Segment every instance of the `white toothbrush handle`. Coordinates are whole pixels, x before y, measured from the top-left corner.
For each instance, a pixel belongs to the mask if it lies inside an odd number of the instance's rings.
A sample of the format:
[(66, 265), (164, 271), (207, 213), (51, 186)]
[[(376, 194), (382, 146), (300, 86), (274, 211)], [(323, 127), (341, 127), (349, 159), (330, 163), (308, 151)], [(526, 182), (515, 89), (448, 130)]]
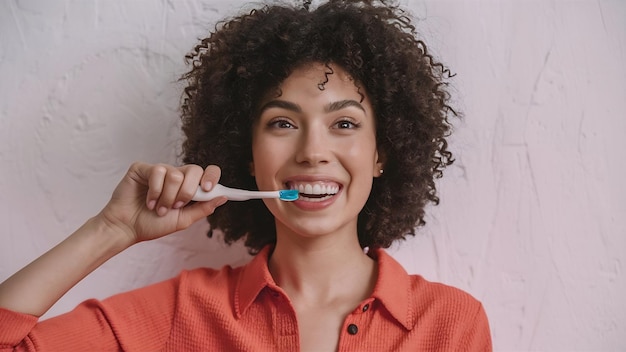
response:
[(235, 201), (243, 201), (251, 199), (266, 198), (280, 198), (280, 195), (278, 191), (270, 191), (266, 192), (235, 189), (224, 186), (220, 184), (216, 184), (211, 191), (207, 192), (198, 187), (195, 194), (192, 199), (194, 201), (208, 201), (217, 197), (226, 196), (228, 200)]

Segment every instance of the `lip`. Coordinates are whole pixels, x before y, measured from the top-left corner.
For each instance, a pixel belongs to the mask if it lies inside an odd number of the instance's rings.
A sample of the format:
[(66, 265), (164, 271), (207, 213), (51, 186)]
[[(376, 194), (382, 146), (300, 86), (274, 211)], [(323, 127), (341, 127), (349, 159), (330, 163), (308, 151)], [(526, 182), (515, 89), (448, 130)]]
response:
[(290, 203), (303, 210), (313, 211), (325, 209), (335, 202), (335, 201), (342, 192), (344, 187), (342, 182), (333, 177), (321, 175), (299, 175), (286, 179), (284, 182), (285, 187), (290, 188), (291, 185), (295, 183), (314, 183), (324, 185), (338, 186), (339, 188), (338, 192), (329, 198), (318, 202), (312, 202), (299, 199)]

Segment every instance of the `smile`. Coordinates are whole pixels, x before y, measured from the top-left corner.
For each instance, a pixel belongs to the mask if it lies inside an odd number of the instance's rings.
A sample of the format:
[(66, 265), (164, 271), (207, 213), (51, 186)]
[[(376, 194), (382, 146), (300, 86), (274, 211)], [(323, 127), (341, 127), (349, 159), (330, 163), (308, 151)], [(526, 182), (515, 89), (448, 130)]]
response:
[(288, 185), (290, 189), (298, 190), (299, 194), (299, 200), (310, 202), (321, 202), (330, 198), (335, 195), (339, 192), (340, 186), (336, 184), (316, 183), (297, 182), (293, 182)]

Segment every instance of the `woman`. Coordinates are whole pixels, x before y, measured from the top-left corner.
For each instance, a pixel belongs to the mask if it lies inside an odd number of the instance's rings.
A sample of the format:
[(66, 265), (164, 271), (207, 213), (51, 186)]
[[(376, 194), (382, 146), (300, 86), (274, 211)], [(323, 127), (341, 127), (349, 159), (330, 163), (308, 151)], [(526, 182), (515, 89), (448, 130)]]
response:
[[(0, 348), (24, 350), (293, 350), (312, 351), (491, 350), (488, 324), (482, 305), (463, 291), (409, 275), (383, 249), (424, 223), (424, 205), (438, 201), (434, 180), (452, 160), (445, 138), (449, 131), (445, 70), (428, 55), (406, 15), (394, 5), (369, 1), (332, 1), (317, 8), (268, 6), (225, 22), (187, 56), (194, 66), (185, 77), (189, 82), (183, 104), (184, 166), (133, 164), (102, 211), (60, 244), (0, 285)], [(67, 290), (111, 257), (133, 245), (178, 231), (207, 216), (213, 228), (221, 228), (228, 243), (242, 238), (255, 257), (246, 267), (189, 270), (170, 280), (99, 301), (87, 300), (70, 313), (41, 322), (37, 321)], [(227, 203), (224, 197), (196, 203), (190, 201), (198, 185), (208, 192), (218, 182), (231, 187), (267, 190), (300, 189), (300, 197), (295, 203), (272, 200)]]

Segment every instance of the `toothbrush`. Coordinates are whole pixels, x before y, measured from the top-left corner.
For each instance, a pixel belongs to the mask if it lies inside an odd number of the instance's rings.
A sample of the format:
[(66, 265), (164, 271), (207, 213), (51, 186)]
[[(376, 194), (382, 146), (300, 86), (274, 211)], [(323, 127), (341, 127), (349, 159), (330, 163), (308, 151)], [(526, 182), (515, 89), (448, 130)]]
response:
[(298, 199), (299, 190), (289, 190), (269, 191), (265, 192), (244, 190), (226, 187), (220, 184), (216, 184), (211, 191), (207, 192), (202, 190), (200, 185), (192, 199), (194, 201), (207, 201), (220, 196), (226, 196), (228, 200), (235, 201), (243, 201), (251, 199), (270, 198), (277, 198), (284, 201), (294, 201)]

